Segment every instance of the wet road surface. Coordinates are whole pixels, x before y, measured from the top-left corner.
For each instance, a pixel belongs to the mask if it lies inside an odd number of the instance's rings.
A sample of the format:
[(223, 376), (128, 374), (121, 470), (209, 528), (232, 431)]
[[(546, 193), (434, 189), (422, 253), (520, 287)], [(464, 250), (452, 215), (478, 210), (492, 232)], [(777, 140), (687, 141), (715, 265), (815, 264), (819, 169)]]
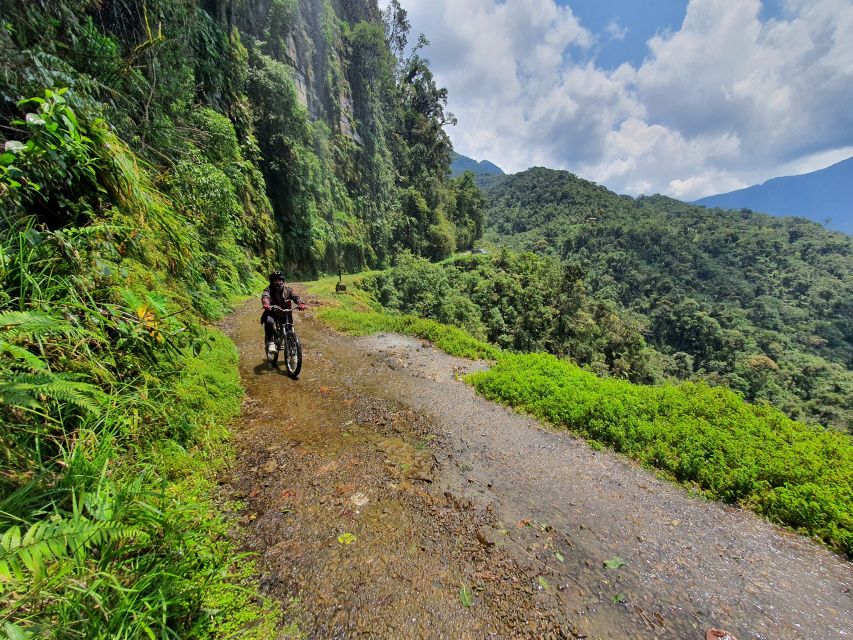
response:
[(242, 378), (247, 391), (242, 425), (235, 429), (238, 458), (224, 491), (247, 504), (240, 517), (251, 550), (258, 553), (264, 592), (284, 602), (296, 595), (302, 628), (313, 638), (702, 638), (710, 627), (726, 628), (741, 640), (853, 639), (853, 565), (810, 541), (767, 523), (753, 514), (700, 499), (609, 452), (597, 452), (569, 434), (555, 432), (476, 395), (459, 378), (464, 372), (485, 365), (447, 356), (418, 339), (389, 334), (354, 339), (334, 332), (306, 313), (296, 317), (305, 357), (301, 379), (294, 381), (264, 363), (256, 301), (232, 315), (224, 327), (240, 349)]

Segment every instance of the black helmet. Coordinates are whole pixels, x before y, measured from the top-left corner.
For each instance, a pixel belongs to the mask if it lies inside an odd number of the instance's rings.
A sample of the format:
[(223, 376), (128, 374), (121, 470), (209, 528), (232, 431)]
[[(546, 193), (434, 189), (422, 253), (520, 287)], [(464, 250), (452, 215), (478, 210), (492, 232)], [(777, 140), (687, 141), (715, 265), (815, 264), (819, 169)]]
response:
[(280, 279), (285, 280), (284, 272), (280, 271), (275, 271), (269, 274), (269, 281), (272, 282), (275, 280)]

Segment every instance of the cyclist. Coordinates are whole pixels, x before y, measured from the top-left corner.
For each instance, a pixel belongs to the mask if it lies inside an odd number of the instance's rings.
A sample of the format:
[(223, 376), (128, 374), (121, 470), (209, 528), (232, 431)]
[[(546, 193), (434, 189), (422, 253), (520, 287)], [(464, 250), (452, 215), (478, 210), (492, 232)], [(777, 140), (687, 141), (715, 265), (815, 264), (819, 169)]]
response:
[(261, 317), (261, 322), (264, 326), (267, 351), (274, 354), (277, 350), (274, 341), (275, 319), (276, 310), (271, 307), (286, 308), (289, 301), (295, 302), (300, 311), (306, 307), (299, 297), (293, 292), (292, 288), (286, 286), (283, 272), (275, 271), (269, 274), (269, 287), (263, 292), (261, 299), (264, 310)]

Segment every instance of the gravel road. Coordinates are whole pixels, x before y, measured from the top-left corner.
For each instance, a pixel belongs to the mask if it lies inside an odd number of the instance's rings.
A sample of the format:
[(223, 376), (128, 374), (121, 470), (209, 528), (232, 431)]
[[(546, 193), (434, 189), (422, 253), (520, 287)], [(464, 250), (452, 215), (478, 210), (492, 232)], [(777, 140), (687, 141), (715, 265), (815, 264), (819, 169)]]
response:
[(242, 379), (248, 391), (242, 425), (237, 428), (238, 459), (222, 490), (246, 504), (239, 517), (249, 549), (258, 553), (264, 592), (293, 608), (309, 638), (663, 638), (702, 640), (710, 627), (725, 628), (740, 640), (853, 639), (853, 564), (806, 539), (773, 526), (749, 512), (703, 500), (608, 451), (593, 451), (585, 442), (485, 400), (458, 379), (462, 373), (485, 365), (444, 355), (421, 340), (390, 334), (355, 339), (335, 332), (306, 313), (296, 319), (305, 354), (302, 376), (295, 382), (264, 363), (256, 301), (235, 312), (223, 326), (240, 349)]

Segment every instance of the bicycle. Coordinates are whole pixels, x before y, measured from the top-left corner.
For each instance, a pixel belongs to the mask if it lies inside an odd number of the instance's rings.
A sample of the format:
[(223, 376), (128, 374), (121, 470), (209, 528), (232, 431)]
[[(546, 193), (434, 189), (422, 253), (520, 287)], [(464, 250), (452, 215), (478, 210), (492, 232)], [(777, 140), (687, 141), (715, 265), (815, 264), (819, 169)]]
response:
[[(285, 367), (289, 377), (296, 379), (301, 371), (302, 363), (302, 349), (297, 335), (293, 327), (293, 311), (288, 300), (286, 308), (274, 305), (270, 307), (270, 312), (274, 314), (274, 338), (275, 352), (266, 351), (268, 361), (271, 366), (276, 367), (279, 359), (279, 355), (283, 350)], [(265, 351), (268, 345), (264, 344)]]

